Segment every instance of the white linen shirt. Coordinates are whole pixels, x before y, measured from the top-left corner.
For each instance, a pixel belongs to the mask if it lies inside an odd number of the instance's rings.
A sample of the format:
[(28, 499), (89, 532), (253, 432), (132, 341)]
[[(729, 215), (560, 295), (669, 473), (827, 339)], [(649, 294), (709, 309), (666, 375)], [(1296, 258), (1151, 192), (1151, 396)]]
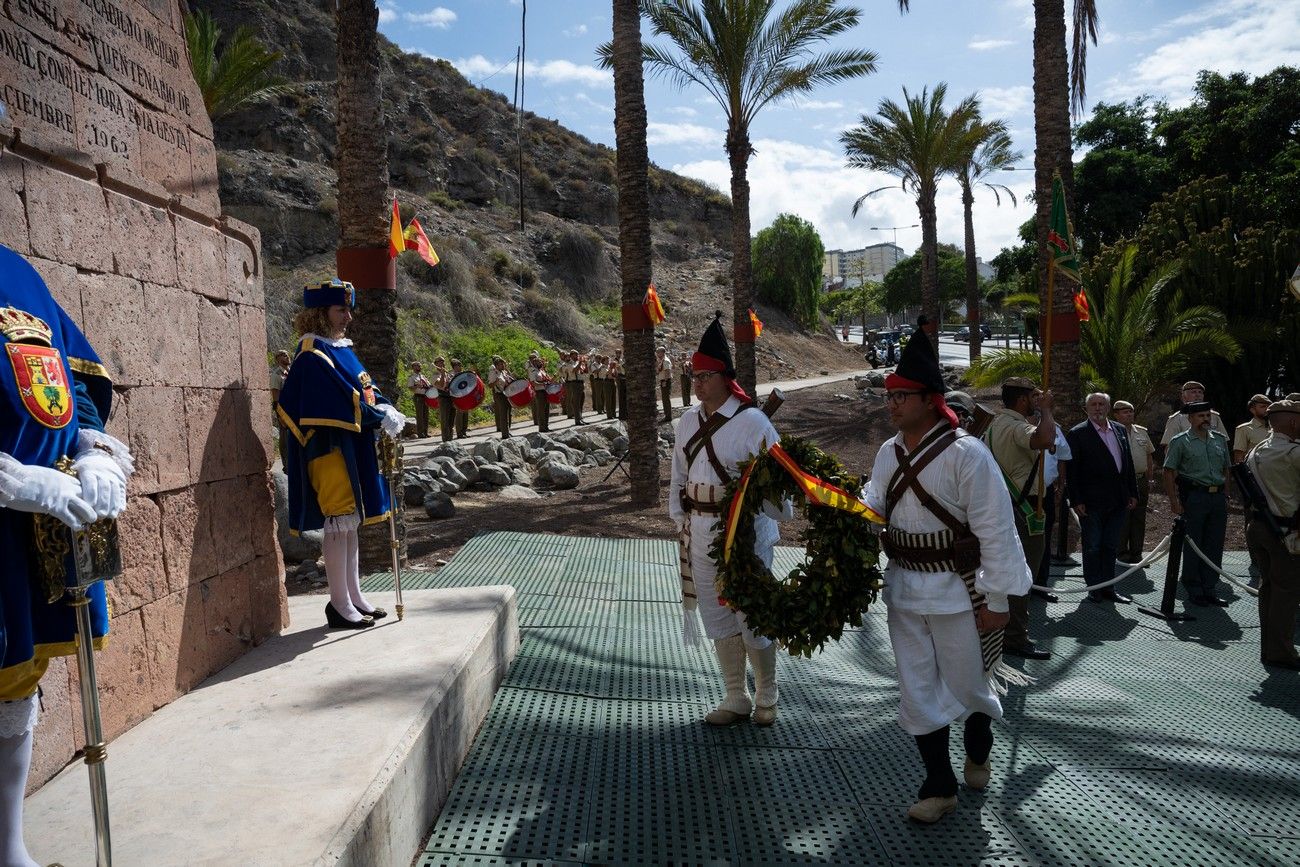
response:
[(1044, 486), (1052, 486), (1059, 476), (1059, 467), (1058, 462), (1072, 460), (1072, 452), (1062, 429), (1059, 423), (1056, 427), (1056, 439), (1053, 450), (1044, 450), (1043, 474), (1044, 474)]
[[(981, 565), (975, 577), (976, 589), (986, 595), (988, 609), (995, 612), (1008, 612), (1007, 595), (1026, 595), (1033, 581), (1017, 535), (1014, 518), (1001, 471), (989, 449), (977, 438), (960, 432), (957, 440), (921, 471), (918, 482), (959, 521), (968, 524), (980, 541)], [(888, 607), (920, 614), (953, 614), (971, 610), (971, 599), (963, 579), (955, 572), (918, 572), (889, 563), (885, 572), (884, 601)], [(886, 488), (898, 465), (893, 444), (898, 443), (907, 452), (901, 432), (879, 449), (862, 501), (881, 515), (885, 515)], [(928, 533), (946, 530), (946, 525), (923, 505), (910, 488), (898, 499), (888, 524), (908, 533)]]

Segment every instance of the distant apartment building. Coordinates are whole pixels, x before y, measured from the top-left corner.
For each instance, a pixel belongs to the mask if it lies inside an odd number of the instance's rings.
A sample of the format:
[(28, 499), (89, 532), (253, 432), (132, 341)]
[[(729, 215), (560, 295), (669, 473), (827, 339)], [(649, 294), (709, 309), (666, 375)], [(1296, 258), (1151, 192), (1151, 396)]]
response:
[(902, 248), (892, 243), (882, 243), (855, 250), (830, 250), (825, 253), (823, 269), (824, 285), (828, 288), (856, 287), (865, 282), (880, 282), (889, 271), (905, 257)]

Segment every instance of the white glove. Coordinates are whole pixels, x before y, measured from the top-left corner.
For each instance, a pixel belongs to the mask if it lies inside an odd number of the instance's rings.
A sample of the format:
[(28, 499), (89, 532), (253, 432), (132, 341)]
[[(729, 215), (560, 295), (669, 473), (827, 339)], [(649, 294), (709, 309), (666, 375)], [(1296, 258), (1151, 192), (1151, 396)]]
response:
[(794, 503), (792, 499), (786, 498), (779, 506), (768, 501), (763, 502), (761, 508), (761, 513), (775, 521), (782, 522), (794, 519)]
[(1284, 538), (1284, 546), (1287, 551), (1293, 555), (1300, 556), (1300, 533), (1293, 531), (1287, 534)]
[(380, 425), (382, 432), (392, 439), (397, 439), (400, 435), (408, 422), (407, 418), (391, 404), (383, 404), (384, 417)]
[(81, 485), (81, 496), (94, 510), (97, 518), (117, 518), (126, 507), (127, 478), (120, 465), (107, 453), (98, 449), (92, 449), (79, 455), (74, 461), (74, 467)]
[(0, 506), (26, 512), (51, 515), (76, 530), (96, 517), (95, 509), (81, 497), (82, 491), (78, 479), (54, 469), (22, 464), (7, 454), (0, 452)]

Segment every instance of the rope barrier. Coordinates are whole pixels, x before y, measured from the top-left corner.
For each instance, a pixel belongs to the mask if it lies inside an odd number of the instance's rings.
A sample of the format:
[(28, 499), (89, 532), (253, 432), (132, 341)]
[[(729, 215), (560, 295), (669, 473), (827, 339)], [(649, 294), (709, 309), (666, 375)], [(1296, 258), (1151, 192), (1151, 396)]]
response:
[(1108, 581), (1079, 588), (1070, 588), (1047, 586), (1034, 584), (1031, 589), (1061, 594), (1080, 593), (1089, 593), (1110, 587), (1149, 565), (1161, 555), (1167, 551), (1172, 533), (1163, 539), (1141, 561)]
[(1258, 590), (1244, 583), (1215, 564), (1201, 551), (1191, 538), (1184, 538), (1184, 543), (1208, 565), (1227, 581), (1248, 595), (1254, 597), (1259, 595)]

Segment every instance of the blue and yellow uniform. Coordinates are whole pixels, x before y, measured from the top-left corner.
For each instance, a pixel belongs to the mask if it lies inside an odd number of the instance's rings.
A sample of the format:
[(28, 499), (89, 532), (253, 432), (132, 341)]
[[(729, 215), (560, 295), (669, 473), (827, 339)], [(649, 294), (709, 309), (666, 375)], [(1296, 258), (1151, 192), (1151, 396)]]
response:
[[(290, 527), (294, 533), (322, 528), (326, 518), (359, 514), (363, 525), (387, 520), (390, 504), (388, 485), (380, 470), (377, 449), (377, 437), (387, 401), (376, 388), (347, 340), (334, 341), (315, 335), (305, 335), (298, 344), (296, 355), (280, 393), (277, 412), (290, 434), (284, 462), (288, 482)], [(331, 303), (351, 304), (350, 296)]]
[[(83, 429), (103, 430), (103, 419), (108, 418), (113, 393), (110, 377), (79, 328), (54, 300), (39, 274), (21, 256), (0, 245), (0, 345), (5, 359), (0, 360), (0, 451), (24, 464), (52, 468), (60, 458), (76, 454), (79, 432)], [(33, 553), (34, 514), (0, 507), (0, 645), (4, 656), (0, 668), (0, 701), (30, 697), (52, 657), (76, 654), (75, 611), (61, 599), (49, 603), (34, 581), (39, 566)], [(103, 582), (97, 582), (88, 591), (93, 632), (97, 648), (108, 631), (108, 613)], [(63, 564), (68, 576), (76, 573), (70, 555)]]

